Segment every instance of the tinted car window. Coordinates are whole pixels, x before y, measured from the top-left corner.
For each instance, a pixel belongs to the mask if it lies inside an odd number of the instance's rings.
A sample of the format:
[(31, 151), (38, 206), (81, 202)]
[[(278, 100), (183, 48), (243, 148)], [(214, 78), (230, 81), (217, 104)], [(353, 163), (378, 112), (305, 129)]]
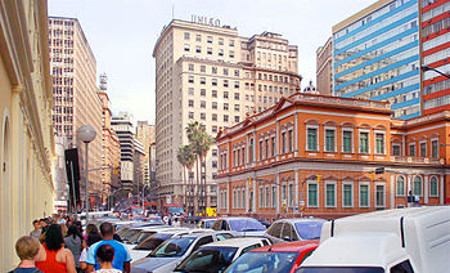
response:
[(256, 245), (252, 245), (247, 247), (242, 250), (241, 255), (253, 249), (255, 249), (261, 247), (261, 245), (259, 244), (254, 244)]
[(216, 236), (218, 241), (222, 241), (228, 239), (233, 238), (233, 235), (232, 235), (228, 233), (224, 233), (220, 234), (217, 234)]
[(284, 223), (283, 227), (282, 232), (281, 238), (284, 240), (291, 241), (292, 239), (292, 228), (291, 224), (287, 223)]
[(211, 225), (211, 229), (218, 230), (222, 229), (221, 228), (221, 224), (222, 220), (217, 220)]
[(310, 222), (301, 222), (295, 223), (295, 227), (297, 231), (297, 232), (303, 240), (319, 239), (320, 237), (321, 231), (324, 221), (312, 221)]
[(407, 260), (403, 262), (394, 266), (390, 269), (390, 273), (414, 273), (414, 270), (413, 270), (411, 265), (409, 261), (410, 260)]
[(263, 231), (266, 229), (265, 228), (261, 223), (256, 220), (249, 218), (251, 219), (230, 219), (229, 222), (230, 226), (232, 230), (241, 232), (252, 231)]
[(181, 263), (174, 271), (189, 272), (198, 272), (213, 273), (220, 272), (230, 265), (235, 254), (238, 248), (228, 247), (215, 248), (213, 247), (206, 247), (197, 251)]
[(241, 273), (254, 272), (261, 273), (265, 272), (272, 273), (285, 273), (290, 271), (297, 258), (299, 254), (298, 252), (247, 252), (234, 261), (226, 270), (225, 273)]
[(140, 250), (153, 250), (166, 240), (170, 238), (173, 235), (171, 234), (157, 234), (153, 236), (149, 238), (148, 238), (142, 242), (137, 246), (133, 249)]
[(150, 256), (153, 257), (180, 257), (184, 255), (184, 254), (192, 243), (193, 243), (196, 238), (194, 237), (176, 237), (178, 238), (173, 238), (167, 241), (162, 244), (152, 252)]
[(277, 223), (273, 224), (268, 230), (267, 233), (272, 236), (275, 237), (280, 238), (280, 235), (283, 223)]
[(200, 246), (207, 244), (211, 242), (213, 242), (213, 237), (211, 236), (208, 236), (204, 237), (198, 240), (198, 241), (195, 246), (194, 245), (193, 251), (197, 250)]

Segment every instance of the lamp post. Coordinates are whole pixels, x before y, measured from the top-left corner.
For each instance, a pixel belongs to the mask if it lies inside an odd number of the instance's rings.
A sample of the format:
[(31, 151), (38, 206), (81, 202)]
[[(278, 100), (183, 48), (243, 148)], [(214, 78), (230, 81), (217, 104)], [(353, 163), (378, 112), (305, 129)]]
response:
[(79, 139), (85, 143), (85, 210), (86, 226), (89, 222), (89, 218), (88, 216), (89, 208), (88, 187), (88, 144), (94, 140), (96, 136), (96, 132), (94, 128), (90, 125), (84, 125), (80, 127), (79, 127), (77, 131), (77, 135)]

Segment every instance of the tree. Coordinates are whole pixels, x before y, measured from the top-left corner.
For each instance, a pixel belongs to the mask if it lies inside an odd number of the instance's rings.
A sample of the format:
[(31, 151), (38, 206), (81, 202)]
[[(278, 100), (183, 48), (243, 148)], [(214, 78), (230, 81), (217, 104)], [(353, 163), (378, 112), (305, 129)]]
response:
[[(196, 160), (196, 155), (193, 151), (191, 145), (183, 145), (185, 146), (180, 146), (177, 153), (177, 160), (182, 164), (183, 168), (183, 180), (185, 184), (186, 182), (186, 168), (190, 174), (190, 172), (191, 172)], [(192, 183), (187, 183), (188, 185), (188, 190), (190, 193), (190, 184)]]
[[(197, 166), (196, 170), (197, 178), (197, 189), (200, 183), (202, 191), (201, 195), (202, 206), (205, 204), (203, 204), (206, 192), (205, 193), (206, 183), (206, 173), (205, 160), (208, 152), (210, 148), (213, 143), (213, 138), (207, 133), (203, 124), (197, 121), (191, 121), (186, 128), (187, 136), (191, 147), (196, 156), (197, 160)], [(199, 173), (201, 173), (201, 177), (202, 181), (199, 183)], [(199, 166), (202, 169), (199, 172)]]

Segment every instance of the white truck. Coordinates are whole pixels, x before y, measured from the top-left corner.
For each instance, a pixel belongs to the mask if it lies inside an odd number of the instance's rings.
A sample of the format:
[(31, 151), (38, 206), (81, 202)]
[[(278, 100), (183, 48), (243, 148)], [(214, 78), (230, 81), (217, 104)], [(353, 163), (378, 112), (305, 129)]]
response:
[(331, 221), (323, 225), (322, 230), (320, 244), (316, 250), (301, 266), (296, 273), (438, 273), (450, 273), (450, 206), (439, 206), (437, 207), (422, 207), (388, 210), (357, 215)]

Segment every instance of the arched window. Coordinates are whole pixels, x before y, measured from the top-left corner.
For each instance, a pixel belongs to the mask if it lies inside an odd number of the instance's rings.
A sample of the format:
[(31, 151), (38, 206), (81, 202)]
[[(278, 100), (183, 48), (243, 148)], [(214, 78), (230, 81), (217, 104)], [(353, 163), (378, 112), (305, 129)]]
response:
[(415, 176), (413, 182), (413, 195), (418, 196), (422, 196), (422, 189), (423, 181), (421, 176)]
[(432, 176), (430, 180), (430, 197), (437, 197), (438, 195), (438, 178), (436, 176)]
[(396, 182), (396, 195), (399, 196), (404, 196), (405, 194), (405, 180), (404, 176), (398, 176)]

